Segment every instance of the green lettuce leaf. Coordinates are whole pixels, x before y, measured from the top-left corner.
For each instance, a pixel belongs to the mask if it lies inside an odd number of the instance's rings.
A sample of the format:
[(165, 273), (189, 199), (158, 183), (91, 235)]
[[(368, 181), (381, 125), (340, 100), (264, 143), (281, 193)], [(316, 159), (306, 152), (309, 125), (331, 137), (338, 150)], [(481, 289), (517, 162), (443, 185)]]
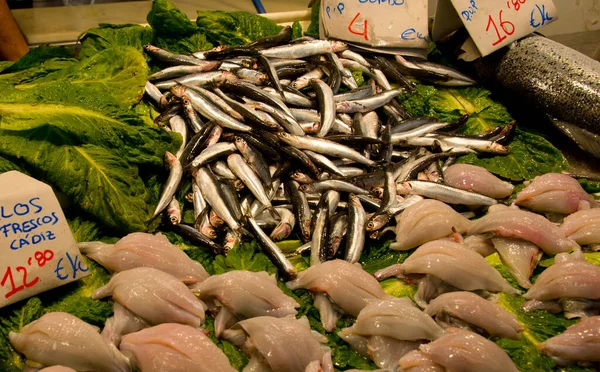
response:
[(239, 11), (230, 12), (216, 11), (199, 11), (196, 23), (200, 30), (206, 37), (209, 42), (215, 45), (222, 45), (230, 47), (244, 45), (261, 38), (276, 35), (283, 28), (266, 18), (261, 16)]
[(292, 39), (294, 39), (299, 38), (303, 36), (303, 30), (301, 25), (299, 21), (296, 20), (292, 25)]
[(255, 272), (265, 271), (272, 275), (277, 274), (277, 268), (265, 254), (261, 252), (261, 250), (256, 241), (244, 242), (237, 247), (228, 252), (227, 256), (219, 255), (215, 257), (213, 265), (215, 274), (219, 274), (234, 270), (245, 270)]
[(390, 266), (394, 264), (400, 264), (413, 252), (402, 252), (391, 250), (389, 247), (392, 241), (388, 241), (382, 244), (380, 243), (367, 244), (361, 256), (360, 262), (364, 270), (371, 274), (372, 274), (379, 270)]
[(583, 179), (579, 179), (578, 181), (587, 193), (599, 193), (600, 191), (600, 182), (596, 181)]
[(216, 338), (214, 334), (214, 318), (207, 314), (206, 321), (203, 327), (209, 331), (208, 337), (221, 349), (228, 358), (230, 363), (232, 367), (240, 371), (248, 364), (248, 359), (244, 353), (239, 349), (235, 345), (228, 341)]
[(147, 16), (147, 21), (157, 34), (167, 37), (174, 37), (172, 38), (189, 36), (197, 32), (197, 28), (185, 13), (174, 6), (173, 4), (166, 0), (153, 0), (151, 10)]
[[(17, 164), (10, 160), (3, 157), (0, 157), (0, 174), (6, 172), (15, 170), (18, 171), (23, 172), (23, 170)], [(0, 122), (1, 124), (1, 119)]]
[(144, 52), (142, 46), (152, 43), (154, 36), (153, 28), (132, 24), (115, 25), (109, 24), (100, 24), (98, 28), (93, 28), (84, 32), (79, 38), (82, 45), (78, 56), (82, 59), (88, 58), (103, 50), (118, 46), (125, 46), (132, 47), (140, 52)]
[(412, 92), (399, 96), (398, 99), (408, 113), (413, 117), (430, 116), (434, 116), (434, 112), (430, 104), (431, 99), (437, 92), (436, 88), (428, 85), (418, 84)]
[(311, 9), (310, 25), (304, 33), (305, 36), (310, 36), (316, 38), (320, 38), (319, 31), (319, 25), (320, 19), (319, 21), (320, 5), (321, 1), (319, 0), (314, 2)]
[(75, 49), (72, 47), (41, 45), (40, 46), (33, 48), (24, 56), (20, 58), (20, 59), (3, 70), (0, 68), (3, 73), (8, 73), (20, 71), (35, 67), (44, 62), (53, 59), (72, 59), (75, 55)]
[(491, 94), (487, 89), (472, 87), (467, 88), (453, 89), (438, 89), (435, 95), (432, 96), (429, 103), (436, 117), (444, 121), (453, 121), (464, 115), (469, 115), (469, 118), (462, 131), (463, 133), (472, 134), (480, 133), (498, 126), (505, 125), (513, 120), (505, 107), (489, 98)]
[(509, 151), (509, 155), (503, 156), (483, 157), (479, 158), (474, 153), (460, 158), (457, 162), (476, 165), (484, 167), (494, 174), (513, 181), (520, 181), (533, 179), (534, 177), (551, 172), (560, 172), (568, 167), (568, 163), (566, 159), (559, 150), (543, 137), (526, 131), (518, 130), (515, 136), (508, 146)]

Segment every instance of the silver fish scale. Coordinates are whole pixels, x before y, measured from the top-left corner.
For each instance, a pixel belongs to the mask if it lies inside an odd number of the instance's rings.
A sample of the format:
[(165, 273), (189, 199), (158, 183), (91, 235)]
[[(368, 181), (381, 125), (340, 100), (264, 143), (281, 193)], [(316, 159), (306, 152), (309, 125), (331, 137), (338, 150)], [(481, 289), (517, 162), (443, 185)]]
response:
[(526, 97), (529, 103), (559, 119), (600, 134), (600, 63), (570, 48), (546, 38), (538, 36), (532, 36), (516, 43), (508, 49), (498, 66), (496, 78), (504, 87), (516, 95)]

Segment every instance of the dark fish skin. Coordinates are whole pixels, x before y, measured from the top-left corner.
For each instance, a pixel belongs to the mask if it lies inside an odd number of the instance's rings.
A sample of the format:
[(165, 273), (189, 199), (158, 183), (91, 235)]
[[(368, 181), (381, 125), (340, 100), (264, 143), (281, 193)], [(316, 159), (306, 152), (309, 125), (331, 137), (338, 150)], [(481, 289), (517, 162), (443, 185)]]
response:
[[(599, 136), (600, 132), (600, 63), (572, 49), (544, 37), (535, 35), (521, 40), (506, 48), (500, 56), (494, 54), (475, 65), (478, 75), (484, 78), (489, 78), (502, 89), (503, 93), (525, 107), (532, 107), (556, 119), (555, 125), (572, 139), (583, 149), (600, 158)], [(581, 130), (588, 132), (591, 136), (586, 136)]]

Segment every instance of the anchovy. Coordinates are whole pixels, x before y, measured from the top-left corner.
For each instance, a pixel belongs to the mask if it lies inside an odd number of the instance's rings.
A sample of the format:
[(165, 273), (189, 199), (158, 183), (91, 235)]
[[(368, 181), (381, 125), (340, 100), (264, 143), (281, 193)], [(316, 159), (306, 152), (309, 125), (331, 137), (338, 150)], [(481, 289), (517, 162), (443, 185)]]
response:
[(290, 110), (281, 99), (272, 96), (266, 92), (252, 84), (241, 81), (235, 82), (225, 82), (223, 85), (224, 88), (228, 89), (257, 101), (262, 102), (281, 110), (292, 118), (293, 116)]
[(235, 144), (227, 142), (220, 142), (222, 143), (217, 143), (204, 149), (195, 159), (191, 162), (190, 167), (195, 168), (202, 166), (218, 158), (230, 155), (237, 149)]
[(331, 217), (329, 229), (329, 239), (327, 247), (327, 259), (333, 258), (336, 254), (340, 246), (342, 241), (347, 234), (348, 226), (348, 215), (344, 212), (340, 212), (335, 215)]
[(370, 63), (361, 55), (358, 53), (348, 49), (343, 51), (339, 52), (340, 57), (355, 61), (366, 67), (371, 67)]
[(179, 85), (172, 88), (171, 90), (176, 96), (189, 99), (193, 107), (202, 115), (224, 127), (234, 130), (245, 132), (252, 131), (251, 127), (242, 123), (221, 111), (198, 93), (183, 86)]
[(295, 219), (294, 214), (285, 208), (277, 207), (279, 208), (275, 208), (281, 217), (281, 219), (275, 228), (271, 231), (270, 238), (274, 241), (281, 241), (285, 239), (290, 236), (295, 226)]
[(211, 71), (218, 68), (221, 64), (221, 62), (215, 61), (200, 61), (199, 60), (200, 64), (187, 66), (185, 65), (175, 66), (169, 67), (148, 76), (148, 81), (153, 81), (170, 79), (198, 73)]
[[(294, 117), (297, 121), (302, 122), (320, 122), (320, 115), (318, 111), (309, 109), (300, 109), (292, 108), (291, 110)], [(335, 118), (333, 123), (332, 130), (336, 132), (347, 133), (352, 133), (352, 128), (348, 128), (348, 126), (338, 118)]]
[(299, 122), (299, 124), (302, 128), (304, 130), (305, 134), (317, 134), (321, 127), (321, 123), (318, 121), (316, 122)]
[(235, 145), (238, 150), (246, 160), (251, 168), (258, 174), (262, 181), (265, 187), (270, 187), (272, 182), (271, 174), (270, 173), (268, 164), (260, 152), (256, 150), (253, 146), (247, 143), (242, 137), (236, 136), (235, 139)]
[(325, 156), (309, 150), (303, 150), (313, 162), (317, 165), (325, 169), (329, 172), (338, 176), (345, 177), (345, 174), (329, 159)]
[(260, 203), (264, 205), (274, 217), (277, 215), (272, 206), (267, 192), (264, 188), (259, 177), (245, 161), (241, 155), (237, 154), (232, 154), (228, 156), (227, 161), (229, 167), (236, 176), (241, 179), (248, 188)]
[(181, 221), (181, 209), (179, 201), (175, 198), (173, 198), (169, 204), (166, 211), (168, 219), (171, 224), (179, 224)]
[(305, 194), (299, 190), (299, 184), (292, 180), (284, 182), (284, 188), (292, 203), (295, 217), (300, 229), (300, 237), (304, 242), (308, 242), (310, 239), (312, 234), (311, 225), (312, 214)]
[(384, 73), (388, 77), (397, 83), (401, 86), (409, 90), (414, 89), (414, 84), (409, 80), (402, 74), (396, 68), (386, 57), (380, 56), (374, 56), (373, 58), (377, 65)]
[(313, 79), (309, 82), (317, 94), (317, 99), (319, 107), (319, 111), (321, 112), (321, 129), (317, 135), (319, 137), (325, 137), (332, 127), (335, 119), (336, 107), (333, 98), (333, 92), (329, 86), (321, 80), (317, 79)]
[(190, 89), (198, 93), (215, 105), (221, 110), (232, 117), (238, 120), (242, 120), (245, 118), (234, 109), (223, 99), (216, 94), (206, 89), (199, 87), (190, 87)]
[(414, 129), (397, 133), (392, 133), (391, 140), (393, 144), (398, 144), (409, 139), (414, 137), (418, 137), (449, 127), (453, 123), (433, 123), (422, 125)]
[(210, 72), (205, 72), (179, 77), (175, 79), (160, 81), (155, 84), (157, 88), (164, 90), (169, 89), (179, 84), (190, 86), (199, 86), (217, 83), (221, 83), (227, 81), (237, 80), (236, 76), (230, 72), (226, 71), (212, 71)]
[(319, 193), (328, 190), (335, 190), (341, 192), (346, 192), (365, 195), (369, 195), (369, 191), (360, 188), (348, 182), (340, 180), (328, 180), (326, 181), (317, 182), (300, 186), (300, 190), (304, 192), (311, 193)]
[(305, 136), (300, 137), (284, 132), (276, 134), (281, 140), (290, 145), (300, 149), (309, 150), (326, 155), (327, 155), (350, 159), (365, 165), (374, 166), (375, 162), (365, 157), (355, 150), (340, 144), (320, 138), (309, 138)]
[(266, 73), (271, 83), (280, 95), (282, 99), (285, 99), (283, 93), (283, 89), (281, 84), (279, 80), (278, 74), (275, 68), (272, 64), (269, 59), (262, 55), (257, 58), (258, 62)]
[(418, 195), (436, 199), (449, 204), (458, 204), (474, 206), (490, 206), (498, 203), (496, 200), (492, 198), (476, 193), (433, 182), (413, 180), (397, 184), (397, 191), (401, 194)]
[(272, 47), (290, 42), (292, 38), (292, 26), (286, 26), (276, 35), (272, 36), (268, 36), (257, 40), (247, 45), (249, 47), (257, 49), (263, 49)]
[(307, 62), (305, 60), (299, 59), (272, 59), (272, 61), (271, 62), (276, 69), (289, 68), (299, 68), (307, 66)]
[(194, 57), (190, 56), (175, 54), (171, 53), (167, 51), (151, 45), (146, 45), (142, 48), (150, 55), (154, 58), (158, 60), (167, 64), (176, 65), (195, 65), (202, 66), (207, 63)]
[(225, 256), (230, 251), (235, 248), (238, 247), (241, 242), (242, 236), (238, 233), (228, 228), (227, 227), (225, 236), (223, 240), (223, 249)]
[(249, 228), (256, 238), (258, 243), (266, 254), (270, 257), (282, 273), (289, 279), (296, 277), (297, 272), (294, 267), (281, 251), (279, 248), (258, 225), (255, 219), (251, 216), (247, 216), (248, 226)]
[(182, 138), (182, 142), (180, 146), (175, 155), (179, 160), (185, 148), (187, 139), (187, 126), (184, 120), (180, 115), (176, 115), (169, 119), (169, 125), (172, 131), (180, 134)]
[(480, 139), (465, 138), (448, 136), (437, 134), (429, 134), (423, 137), (412, 137), (401, 143), (413, 146), (433, 146), (437, 144), (441, 146), (442, 151), (446, 151), (455, 148), (461, 149), (459, 151), (470, 150), (473, 152), (478, 152), (491, 153), (505, 155), (509, 153), (509, 150), (504, 146), (493, 141)]
[(178, 224), (174, 225), (170, 225), (170, 229), (189, 240), (191, 242), (202, 246), (206, 246), (210, 248), (213, 254), (219, 254), (223, 253), (223, 247), (213, 241), (214, 240), (209, 239), (197, 230), (191, 226), (184, 224)]
[[(314, 102), (302, 95), (297, 94), (289, 91), (283, 88), (283, 99), (285, 103), (300, 107), (311, 108), (315, 106)], [(263, 87), (264, 91), (273, 95), (277, 95), (276, 90), (270, 87)]]
[(181, 164), (177, 157), (169, 152), (165, 152), (165, 162), (170, 171), (157, 206), (152, 217), (153, 219), (157, 216), (168, 206), (172, 199), (181, 181), (183, 174), (183, 169)]
[(235, 219), (239, 221), (242, 220), (243, 215), (241, 209), (236, 189), (234, 187), (229, 181), (225, 180), (219, 181), (221, 194), (225, 202), (229, 207)]
[(367, 86), (360, 87), (345, 93), (338, 94), (334, 96), (334, 100), (337, 104), (337, 102), (357, 100), (367, 98), (372, 96), (377, 93), (373, 90), (373, 85), (365, 85)]
[(372, 111), (388, 103), (395, 97), (405, 92), (405, 89), (393, 89), (380, 93), (368, 98), (357, 100), (336, 102), (336, 112), (346, 113), (365, 112)]
[(167, 101), (165, 97), (162, 93), (155, 85), (148, 81), (145, 86), (145, 94), (154, 102), (157, 107), (161, 109), (166, 107), (167, 105)]
[(263, 56), (271, 58), (280, 58), (293, 59), (309, 57), (309, 56), (329, 53), (333, 51), (331, 41), (323, 40), (312, 40), (310, 41), (294, 44), (283, 45), (263, 50), (259, 52)]
[(352, 263), (356, 263), (360, 258), (364, 246), (366, 233), (365, 231), (366, 213), (359, 198), (353, 194), (349, 194), (348, 213), (348, 230), (345, 250), (344, 255), (344, 259)]
[(187, 168), (193, 159), (204, 149), (209, 138), (211, 133), (215, 126), (215, 123), (209, 122), (197, 133), (189, 140), (180, 158), (181, 160), (182, 167)]
[(218, 96), (231, 106), (245, 118), (248, 122), (253, 124), (263, 129), (271, 131), (282, 131), (283, 129), (273, 118), (273, 121), (267, 120), (257, 111), (253, 108), (248, 105), (238, 102), (230, 98), (218, 88), (214, 89)]
[(327, 258), (327, 244), (329, 240), (329, 233), (328, 228), (330, 215), (328, 207), (326, 204), (326, 200), (328, 192), (327, 192), (322, 195), (315, 214), (311, 245), (310, 266), (313, 266), (325, 261)]
[(189, 100), (185, 98), (181, 100), (182, 102), (184, 116), (190, 128), (194, 134), (200, 132), (205, 124), (199, 116), (195, 109), (192, 106)]
[(231, 229), (237, 232), (241, 231), (243, 228), (239, 222), (234, 216), (229, 207), (226, 203), (221, 193), (219, 182), (216, 179), (211, 171), (205, 167), (200, 167), (195, 174), (195, 178), (207, 202), (213, 209), (216, 213), (219, 216), (224, 220)]
[(247, 104), (258, 110), (263, 111), (269, 114), (274, 117), (277, 122), (282, 126), (290, 133), (300, 136), (304, 136), (305, 132), (295, 119), (291, 116), (263, 102), (258, 102), (254, 101)]
[(291, 83), (289, 84), (292, 88), (300, 90), (306, 87), (310, 84), (310, 80), (315, 79), (319, 79), (324, 76), (324, 72), (321, 67), (317, 67), (301, 76)]

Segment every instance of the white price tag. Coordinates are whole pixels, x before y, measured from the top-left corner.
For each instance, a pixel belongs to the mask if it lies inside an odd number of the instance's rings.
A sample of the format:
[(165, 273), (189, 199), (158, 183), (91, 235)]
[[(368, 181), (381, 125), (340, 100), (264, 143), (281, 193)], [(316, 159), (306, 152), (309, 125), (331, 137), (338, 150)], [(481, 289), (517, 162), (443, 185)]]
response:
[(0, 252), (2, 258), (0, 262), (0, 308), (36, 294), (81, 278), (88, 275), (88, 269), (80, 254), (59, 203), (51, 187), (17, 171), (0, 174)]
[(322, 0), (320, 12), (321, 23), (326, 37), (342, 40), (372, 47), (428, 48), (428, 0)]
[(484, 57), (514, 41), (534, 32), (557, 19), (557, 10), (552, 0), (450, 0), (480, 52)]

